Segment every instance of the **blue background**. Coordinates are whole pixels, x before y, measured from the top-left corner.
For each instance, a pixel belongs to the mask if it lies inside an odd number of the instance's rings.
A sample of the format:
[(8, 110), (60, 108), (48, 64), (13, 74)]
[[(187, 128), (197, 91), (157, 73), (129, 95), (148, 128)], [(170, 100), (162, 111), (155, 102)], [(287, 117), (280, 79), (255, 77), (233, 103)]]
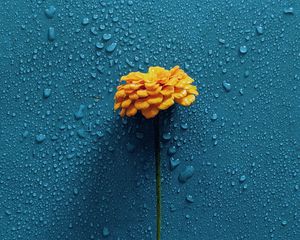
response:
[[(300, 174), (299, 170), (300, 154), (300, 1), (259, 0), (240, 1), (228, 0), (183, 1), (171, 0), (81, 1), (77, 0), (30, 1), (2, 0), (0, 28), (0, 113), (0, 238), (4, 240), (31, 239), (155, 239), (155, 174), (152, 121), (145, 121), (141, 116), (131, 119), (121, 119), (113, 111), (113, 96), (120, 76), (132, 71), (146, 71), (149, 66), (157, 65), (169, 68), (179, 64), (193, 78), (201, 93), (193, 107), (185, 108), (177, 106), (162, 114), (162, 198), (162, 240), (183, 239), (223, 240), (242, 239), (274, 239), (293, 240), (300, 239)], [(195, 169), (192, 177), (184, 183), (178, 182), (178, 177), (189, 165)], [(174, 169), (170, 169), (170, 162), (181, 163)]]

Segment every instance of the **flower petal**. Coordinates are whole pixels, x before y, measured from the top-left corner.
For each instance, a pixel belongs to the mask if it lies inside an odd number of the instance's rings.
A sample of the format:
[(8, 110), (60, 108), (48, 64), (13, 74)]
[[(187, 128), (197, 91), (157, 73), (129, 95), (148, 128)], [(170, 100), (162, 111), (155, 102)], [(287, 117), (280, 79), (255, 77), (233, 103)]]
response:
[(161, 110), (165, 110), (172, 106), (174, 103), (174, 101), (172, 97), (166, 99), (157, 107)]
[(137, 93), (138, 96), (141, 97), (147, 97), (149, 95), (147, 91), (148, 90), (138, 90)]
[(136, 72), (132, 72), (127, 75), (122, 77), (121, 76), (121, 81), (134, 81), (139, 80), (144, 78), (145, 74), (146, 73)]
[(115, 98), (121, 98), (126, 97), (125, 89), (124, 91), (123, 89), (118, 91), (117, 91), (115, 95)]
[(173, 97), (177, 99), (183, 98), (183, 97), (187, 96), (187, 91), (184, 89), (179, 89), (181, 90), (177, 89), (176, 89), (174, 94), (172, 94)]
[(183, 98), (177, 99), (175, 99), (176, 102), (184, 106), (190, 106), (195, 100), (195, 95), (189, 95)]
[(149, 95), (157, 95), (159, 92), (160, 94), (160, 92), (162, 88), (160, 85), (159, 87), (158, 87), (152, 91), (150, 90), (147, 91)]
[(140, 100), (136, 100), (134, 104), (135, 108), (139, 110), (145, 109), (149, 107), (151, 105), (144, 99), (138, 99)]
[(198, 91), (195, 89), (189, 89), (188, 92), (189, 94), (193, 94), (197, 96), (199, 95)]
[(132, 92), (134, 93), (129, 94), (129, 99), (134, 100), (140, 99), (139, 98), (139, 97), (137, 93), (136, 92)]
[(178, 82), (178, 79), (175, 77), (174, 77), (170, 78), (170, 79), (165, 85), (175, 86)]
[(132, 101), (131, 99), (127, 99), (123, 101), (121, 105), (123, 109), (124, 108), (128, 108)]
[(121, 117), (124, 117), (126, 112), (126, 109), (124, 108), (122, 108), (119, 114), (120, 114)]
[(132, 103), (127, 109), (126, 112), (126, 116), (128, 117), (132, 117), (132, 116), (136, 115), (137, 111), (137, 110)]
[(146, 109), (144, 109), (141, 111), (143, 116), (147, 119), (149, 119), (154, 117), (159, 113), (159, 109), (155, 106), (152, 106)]
[(147, 98), (147, 102), (150, 104), (158, 104), (162, 102), (163, 100), (163, 95), (161, 94), (156, 94), (158, 95), (153, 95)]
[(120, 108), (121, 106), (121, 102), (116, 102), (114, 105), (114, 110), (116, 110)]
[(165, 86), (165, 88), (164, 86), (160, 92), (162, 95), (167, 96), (172, 95), (170, 94), (174, 93), (174, 87), (172, 86)]
[(142, 85), (143, 84), (139, 84), (132, 83), (124, 85), (124, 89), (127, 90), (135, 90), (139, 89)]
[(147, 82), (146, 81), (145, 86), (147, 90), (152, 90), (150, 91), (157, 89), (159, 86), (160, 85), (155, 82)]

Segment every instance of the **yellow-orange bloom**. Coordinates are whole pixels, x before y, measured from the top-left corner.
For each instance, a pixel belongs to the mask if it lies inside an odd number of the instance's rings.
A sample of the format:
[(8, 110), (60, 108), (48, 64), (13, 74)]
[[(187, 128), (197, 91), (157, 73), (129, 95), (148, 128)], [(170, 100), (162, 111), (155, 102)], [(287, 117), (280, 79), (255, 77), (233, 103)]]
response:
[(165, 110), (172, 106), (175, 102), (185, 106), (191, 105), (195, 100), (195, 96), (198, 96), (197, 86), (192, 85), (193, 81), (179, 66), (176, 66), (170, 70), (167, 70), (161, 67), (150, 67), (147, 73), (136, 72), (132, 72), (127, 75), (122, 77), (120, 81), (125, 81), (125, 84), (122, 84), (117, 87), (117, 91), (114, 98), (115, 99), (114, 110), (121, 109), (120, 114), (122, 117), (126, 116), (130, 117), (135, 115), (140, 110), (143, 116), (148, 119), (156, 116), (160, 110)]

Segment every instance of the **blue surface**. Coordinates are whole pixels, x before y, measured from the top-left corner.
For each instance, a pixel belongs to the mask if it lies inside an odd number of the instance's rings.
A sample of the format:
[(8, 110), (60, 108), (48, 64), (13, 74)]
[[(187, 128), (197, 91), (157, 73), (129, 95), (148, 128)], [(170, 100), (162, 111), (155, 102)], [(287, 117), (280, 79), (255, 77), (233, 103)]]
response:
[[(74, 1), (67, 5), (65, 1), (46, 3), (26, 3), (7, 1), (2, 7), (4, 11), (1, 17), (1, 82), (0, 109), (1, 113), (0, 134), (0, 240), (25, 239), (79, 239), (153, 239), (155, 227), (155, 186), (154, 182), (155, 174), (151, 126), (140, 119), (121, 121), (113, 111), (113, 91), (119, 79), (120, 72), (128, 72), (124, 57), (131, 53), (127, 35), (130, 16), (121, 13), (129, 8), (128, 4), (119, 5), (118, 9), (112, 8), (112, 4), (105, 6), (99, 2), (84, 4), (80, 1)], [(107, 32), (113, 35), (112, 41), (118, 40), (123, 46), (109, 54), (102, 50), (96, 51), (95, 43), (102, 42), (102, 35)], [(44, 12), (50, 6), (55, 6), (56, 11), (53, 17), (49, 19)], [(90, 33), (92, 27), (99, 27), (103, 22), (106, 31), (101, 31), (96, 35)], [(56, 36), (48, 40), (48, 27), (53, 27)], [(85, 17), (89, 17), (89, 24), (83, 26), (82, 22)], [(120, 54), (128, 44), (128, 54)], [(98, 19), (93, 19), (93, 14), (98, 14)], [(115, 17), (119, 17), (118, 21), (113, 23)], [(110, 9), (114, 9), (113, 14), (109, 14)], [(109, 46), (109, 42), (104, 45)]]
[[(165, 135), (163, 159), (165, 159), (163, 193), (163, 239), (200, 239), (204, 240), (231, 239), (272, 239), (293, 240), (300, 239), (299, 216), (300, 206), (299, 177), (300, 155), (300, 90), (299, 86), (300, 74), (299, 54), (300, 46), (300, 2), (270, 1), (208, 1), (198, 4), (194, 1), (186, 1), (186, 4), (181, 4), (176, 19), (185, 20), (174, 24), (168, 31), (184, 38), (184, 47), (190, 50), (173, 49), (172, 54), (179, 57), (180, 65), (189, 64), (188, 73), (195, 78), (201, 93), (195, 105), (188, 109), (177, 107), (171, 113), (165, 114), (164, 131)], [(184, 183), (180, 180), (188, 173), (192, 177)], [(174, 166), (175, 161), (177, 166), (174, 170), (170, 172), (170, 166)], [(184, 21), (192, 23), (183, 27)], [(290, 7), (294, 7), (292, 15)]]
[(163, 240), (200, 239), (206, 240), (259, 239), (300, 240), (300, 189), (299, 165), (300, 159), (300, 85), (300, 1), (259, 0), (237, 1), (232, 0), (180, 1), (174, 0), (78, 1), (33, 1), (29, 2), (1, 0), (2, 12), (0, 24), (0, 109), (1, 113), (0, 132), (0, 238), (4, 240), (23, 239), (70, 239), (74, 240), (97, 239), (155, 239), (155, 174), (152, 123), (141, 118), (122, 120), (112, 111), (114, 91), (120, 76), (134, 70), (145, 71), (148, 66), (157, 65), (168, 67), (179, 65), (193, 78), (201, 93), (195, 105), (188, 109), (177, 106), (161, 115), (164, 119), (162, 140), (163, 182)]

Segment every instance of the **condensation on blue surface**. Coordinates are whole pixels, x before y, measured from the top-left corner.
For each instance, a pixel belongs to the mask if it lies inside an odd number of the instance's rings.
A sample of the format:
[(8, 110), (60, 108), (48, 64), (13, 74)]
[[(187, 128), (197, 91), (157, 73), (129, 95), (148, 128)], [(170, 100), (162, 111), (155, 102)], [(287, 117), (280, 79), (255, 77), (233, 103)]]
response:
[[(153, 239), (155, 227), (155, 176), (152, 126), (140, 118), (122, 121), (113, 110), (113, 93), (121, 74), (129, 71), (126, 58), (138, 65), (133, 53), (142, 39), (141, 30), (143, 23), (138, 21), (133, 17), (131, 4), (110, 1), (51, 1), (1, 1), (2, 11), (0, 25), (1, 68), (0, 103), (1, 118), (0, 127), (0, 240), (67, 239), (77, 240), (94, 239)], [(112, 34), (110, 39), (104, 34)]]
[(300, 184), (299, 171), (300, 111), (299, 107), (300, 53), (300, 5), (298, 1), (265, 0), (236, 1), (232, 0), (185, 0), (115, 0), (84, 1), (74, 0), (32, 1), (28, 2), (1, 0), (2, 13), (0, 24), (0, 93), (0, 236), (2, 240), (25, 239), (70, 239), (74, 240), (97, 239), (155, 239), (155, 194), (152, 123), (138, 118), (122, 121), (112, 111), (114, 89), (120, 76), (131, 71), (146, 70), (148, 66), (157, 65), (168, 67), (179, 65), (193, 78), (201, 93), (195, 105), (188, 109), (176, 107), (162, 115), (164, 119), (162, 140), (163, 180), (163, 240), (190, 239), (216, 240), (249, 239), (266, 239), (295, 240), (300, 238), (299, 218)]
[[(200, 88), (200, 94), (195, 105), (188, 109), (177, 107), (170, 112), (164, 114), (165, 121), (163, 134), (169, 137), (163, 140), (164, 147), (163, 188), (163, 239), (198, 239), (207, 240), (258, 239), (295, 240), (300, 239), (300, 194), (299, 190), (300, 176), (300, 90), (300, 1), (200, 1), (202, 2), (188, 0), (179, 4), (171, 3), (161, 11), (159, 7), (153, 15), (159, 15), (161, 20), (154, 25), (160, 32), (168, 32), (168, 38), (177, 40), (170, 45), (172, 50), (163, 60), (168, 63), (172, 62), (172, 55), (178, 57), (177, 63), (184, 66)], [(194, 166), (194, 171), (190, 179), (182, 183), (181, 176), (186, 173), (188, 166)], [(173, 14), (164, 14), (166, 9)]]

